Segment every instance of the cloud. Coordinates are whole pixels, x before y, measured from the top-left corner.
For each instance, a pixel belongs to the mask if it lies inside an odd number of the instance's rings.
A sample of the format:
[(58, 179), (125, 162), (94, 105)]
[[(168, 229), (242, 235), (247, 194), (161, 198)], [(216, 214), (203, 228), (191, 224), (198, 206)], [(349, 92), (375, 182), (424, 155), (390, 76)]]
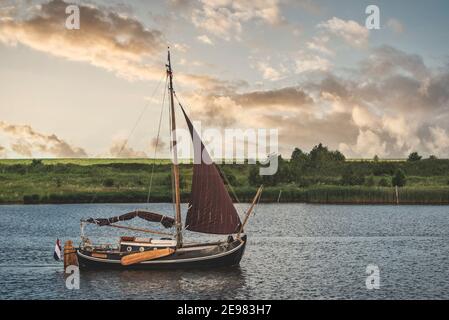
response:
[(362, 47), (367, 45), (369, 36), (369, 30), (355, 21), (351, 20), (346, 21), (336, 17), (334, 17), (327, 21), (319, 24), (318, 27), (326, 30), (332, 34), (342, 38), (345, 42), (354, 47)]
[(233, 99), (228, 96), (205, 95), (196, 93), (185, 96), (187, 106), (189, 106), (191, 118), (197, 121), (203, 121), (205, 126), (222, 128), (231, 126), (237, 122), (238, 113), (241, 112), (241, 106), (236, 103)]
[(36, 50), (44, 52), (60, 57), (75, 61), (87, 62), (115, 73), (120, 76), (129, 79), (159, 79), (161, 74), (160, 68), (155, 68), (153, 58), (164, 46), (164, 39), (160, 31), (147, 29), (140, 21), (110, 11), (105, 8), (101, 8), (90, 5), (79, 5), (81, 21), (80, 30), (69, 30), (65, 28), (65, 20), (67, 16), (65, 9), (68, 4), (60, 0), (52, 0), (37, 7), (30, 17), (23, 19), (19, 17), (9, 20), (0, 21), (0, 41), (10, 45), (23, 44)]
[(331, 56), (335, 55), (334, 51), (328, 48), (327, 45), (329, 41), (329, 37), (327, 36), (323, 36), (319, 37), (314, 37), (311, 41), (307, 42), (307, 48), (311, 50), (317, 51), (317, 52)]
[(256, 65), (257, 68), (262, 74), (263, 79), (272, 81), (276, 81), (281, 79), (283, 78), (282, 73), (270, 66), (268, 63), (264, 62), (258, 62)]
[(399, 34), (403, 33), (404, 31), (404, 27), (402, 23), (398, 20), (393, 18), (390, 18), (387, 22), (388, 29), (389, 27), (394, 33)]
[(280, 12), (278, 0), (265, 0), (243, 1), (221, 0), (202, 0), (200, 8), (194, 9), (192, 15), (192, 22), (196, 27), (209, 33), (215, 36), (228, 41), (232, 39), (240, 40), (240, 36), (243, 28), (241, 24), (253, 20), (262, 21), (271, 25), (276, 25), (282, 22), (283, 18)]
[(142, 151), (138, 151), (133, 149), (132, 147), (128, 146), (127, 141), (126, 139), (115, 139), (109, 149), (109, 156), (111, 156), (117, 158), (146, 158), (148, 157), (146, 153)]
[(232, 92), (240, 88), (248, 87), (248, 83), (242, 80), (231, 81), (227, 80), (222, 80), (212, 76), (196, 74), (176, 73), (176, 81), (181, 81), (184, 85), (198, 88), (202, 91), (212, 91), (216, 93), (221, 93)]
[(6, 158), (7, 156), (7, 152), (6, 148), (0, 145), (0, 158)]
[(300, 51), (295, 61), (296, 69), (296, 73), (300, 73), (312, 71), (328, 71), (332, 66), (331, 62), (327, 59), (316, 55), (310, 54)]
[[(184, 84), (185, 98), (193, 119), (202, 119), (209, 125), (220, 127), (226, 126), (279, 128), (281, 143), (285, 148), (296, 146), (306, 149), (322, 141), (333, 148), (343, 147), (352, 156), (370, 156), (374, 154), (396, 157), (405, 156), (410, 149), (424, 153), (434, 153), (441, 157), (448, 156), (447, 138), (449, 130), (449, 72), (447, 68), (431, 69), (425, 63), (422, 57), (388, 46), (368, 48), (369, 31), (357, 22), (334, 17), (318, 25), (318, 35), (305, 42), (303, 50), (295, 53), (290, 70), (300, 75), (293, 85), (277, 87), (272, 83), (269, 90), (254, 90), (243, 80), (226, 80), (210, 75), (186, 73), (176, 73), (176, 80)], [(11, 8), (0, 11), (0, 42), (10, 45), (20, 44), (61, 58), (88, 63), (112, 72), (118, 76), (131, 80), (159, 80), (164, 72), (166, 40), (161, 31), (146, 26), (130, 15), (113, 13), (109, 8), (92, 5), (81, 5), (81, 30), (70, 30), (64, 28), (66, 2), (54, 0), (35, 7), (22, 16)], [(170, 6), (182, 9), (200, 32), (196, 40), (205, 42), (219, 39), (240, 40), (246, 23), (274, 26), (283, 22), (280, 2), (267, 0), (245, 1), (218, 0), (194, 2), (171, 0)], [(10, 139), (7, 144), (1, 141), (0, 154), (20, 154), (27, 157), (42, 154), (72, 156), (85, 156), (85, 150), (72, 146), (55, 135), (44, 135), (32, 138), (24, 130), (21, 134), (5, 133)], [(356, 48), (364, 48), (369, 55), (351, 70), (350, 76), (345, 73), (334, 74), (332, 60), (335, 54), (330, 44), (336, 36)], [(284, 79), (285, 75), (281, 65), (265, 57), (251, 66), (261, 72), (263, 79), (274, 81)], [(144, 152), (125, 146), (120, 156), (138, 157), (146, 156)], [(118, 156), (124, 140), (117, 140), (110, 146), (110, 155)], [(181, 53), (189, 49), (186, 44), (174, 44), (173, 49)], [(393, 31), (402, 29), (393, 19), (386, 23)], [(303, 0), (300, 5), (307, 5), (313, 2)]]
[(241, 128), (252, 127), (259, 127), (263, 122), (258, 123), (256, 113), (263, 118), (266, 115), (271, 115), (285, 112), (290, 113), (307, 112), (307, 106), (312, 105), (313, 101), (309, 96), (298, 87), (286, 87), (286, 88), (262, 91), (252, 91), (241, 94), (229, 91), (221, 95), (205, 95), (194, 93), (185, 97), (188, 107), (189, 105), (191, 118), (202, 122), (202, 127), (214, 127), (223, 128), (236, 126)]
[(358, 127), (363, 128), (371, 128), (376, 127), (380, 125), (380, 123), (376, 116), (370, 112), (367, 108), (363, 108), (357, 105), (352, 109), (352, 118), (354, 122)]
[(370, 49), (369, 58), (361, 61), (358, 68), (351, 70), (351, 77), (334, 75), (331, 70), (319, 70), (310, 77), (305, 78), (296, 86), (292, 86), (237, 93), (230, 90), (218, 97), (214, 96), (212, 101), (202, 96), (203, 104), (196, 111), (196, 115), (201, 119), (202, 110), (206, 110), (213, 103), (209, 118), (203, 119), (217, 123), (223, 116), (227, 125), (244, 128), (251, 127), (278, 128), (280, 135), (280, 144), (288, 155), (289, 150), (295, 146), (307, 149), (320, 142), (324, 142), (333, 148), (340, 148), (351, 157), (371, 157), (376, 154), (383, 157), (404, 157), (412, 151), (417, 151), (424, 155), (433, 154), (442, 157), (449, 157), (448, 139), (449, 125), (449, 72), (447, 68), (429, 69), (420, 56), (404, 52), (392, 47), (383, 46)]
[(284, 88), (262, 91), (255, 91), (242, 94), (235, 95), (233, 98), (237, 103), (245, 107), (271, 107), (275, 106), (288, 107), (293, 107), (298, 108), (298, 107), (313, 103), (313, 99), (306, 93), (298, 87), (284, 87)]
[(293, 5), (297, 5), (308, 12), (313, 14), (316, 15), (322, 13), (322, 7), (315, 2), (317, 1), (311, 0), (297, 0), (292, 2)]
[[(79, 30), (69, 30), (65, 28), (65, 20), (67, 16), (65, 9), (68, 4), (61, 0), (53, 0), (33, 8), (32, 13), (25, 18), (18, 15), (10, 19), (0, 21), (0, 42), (13, 46), (19, 43), (36, 50), (73, 61), (85, 62), (112, 72), (118, 76), (130, 80), (159, 80), (165, 74), (166, 42), (164, 35), (158, 30), (148, 28), (135, 18), (114, 12), (108, 8), (91, 5), (79, 5), (80, 10), (81, 24)], [(205, 75), (198, 75), (177, 73), (177, 79), (187, 86), (198, 86), (204, 89), (208, 89), (212, 87), (225, 87), (224, 81)], [(175, 43), (172, 47), (179, 52), (185, 52), (188, 48), (187, 44)]]
[(179, 43), (175, 43), (174, 45), (174, 49), (178, 51), (179, 52), (183, 53), (187, 52), (190, 47), (188, 45)]
[(409, 54), (390, 46), (385, 45), (380, 47), (374, 48), (368, 58), (362, 61), (361, 65), (363, 72), (364, 72), (373, 77), (388, 77), (395, 74), (404, 72), (414, 76), (415, 78), (423, 80), (429, 76), (429, 71), (421, 56), (414, 54)]
[(154, 137), (150, 142), (150, 148), (154, 150), (155, 147), (157, 147), (157, 149), (161, 149), (165, 147), (166, 145), (166, 143), (160, 138), (162, 137), (156, 138), (158, 137)]
[(201, 42), (209, 45), (213, 45), (214, 44), (212, 40), (206, 35), (200, 35), (202, 36), (198, 36), (197, 39)]
[(381, 140), (381, 139), (377, 134), (370, 130), (360, 130), (358, 135), (357, 140), (354, 146), (349, 146), (343, 142), (339, 146), (340, 150), (347, 155), (363, 155), (363, 157), (370, 158), (374, 157), (376, 155), (384, 158), (387, 154), (386, 147), (386, 142)]
[(81, 157), (86, 157), (87, 153), (82, 148), (71, 145), (54, 134), (49, 135), (38, 132), (28, 125), (19, 125), (9, 124), (3, 121), (0, 121), (0, 131), (10, 143), (11, 150), (20, 156), (30, 157), (35, 156), (44, 157), (42, 156), (61, 157), (72, 157), (76, 158)]
[(447, 154), (449, 149), (449, 136), (446, 130), (440, 127), (436, 126), (432, 127), (430, 127), (429, 130), (431, 135), (429, 140), (425, 142), (428, 148), (432, 154), (436, 154), (440, 155), (443, 154)]

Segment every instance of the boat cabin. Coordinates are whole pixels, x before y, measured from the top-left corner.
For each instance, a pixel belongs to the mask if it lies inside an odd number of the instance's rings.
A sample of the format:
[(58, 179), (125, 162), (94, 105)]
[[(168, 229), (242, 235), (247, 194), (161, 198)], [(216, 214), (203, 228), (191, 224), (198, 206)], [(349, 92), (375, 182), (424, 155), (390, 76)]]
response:
[(122, 236), (120, 239), (120, 245), (119, 243), (120, 252), (126, 252), (130, 253), (141, 252), (152, 250), (160, 248), (176, 248), (176, 240), (168, 239), (157, 239), (142, 237), (136, 237)]

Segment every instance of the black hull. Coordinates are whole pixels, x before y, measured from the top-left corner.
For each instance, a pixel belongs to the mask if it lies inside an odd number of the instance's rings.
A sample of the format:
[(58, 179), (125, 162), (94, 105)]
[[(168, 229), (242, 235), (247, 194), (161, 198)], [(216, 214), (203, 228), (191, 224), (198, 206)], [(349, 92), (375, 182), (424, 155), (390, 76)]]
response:
[(227, 244), (226, 247), (221, 246), (210, 246), (206, 249), (198, 248), (199, 249), (192, 248), (187, 250), (183, 249), (178, 250), (175, 254), (165, 257), (149, 261), (141, 262), (133, 265), (123, 266), (120, 262), (120, 256), (111, 254), (106, 259), (92, 257), (89, 253), (78, 249), (77, 253), (80, 269), (94, 269), (99, 270), (110, 269), (133, 270), (189, 269), (219, 268), (237, 266), (241, 261), (246, 245), (246, 235), (244, 235), (241, 240), (235, 240), (231, 243)]

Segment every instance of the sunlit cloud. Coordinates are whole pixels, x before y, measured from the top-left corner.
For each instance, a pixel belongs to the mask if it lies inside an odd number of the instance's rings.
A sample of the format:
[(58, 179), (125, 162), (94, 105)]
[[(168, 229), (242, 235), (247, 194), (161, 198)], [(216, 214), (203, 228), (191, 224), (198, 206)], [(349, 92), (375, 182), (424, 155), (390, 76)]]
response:
[(103, 68), (127, 79), (159, 79), (161, 74), (160, 68), (155, 67), (153, 58), (163, 46), (164, 40), (160, 31), (147, 29), (137, 20), (119, 15), (104, 8), (84, 5), (79, 6), (83, 24), (79, 30), (69, 30), (65, 28), (65, 24), (67, 3), (60, 0), (53, 0), (40, 6), (31, 17), (23, 19), (17, 18), (0, 22), (0, 41), (13, 46), (19, 43), (36, 50), (48, 53), (55, 56), (75, 61), (87, 62), (95, 66)]
[(207, 44), (212, 45), (214, 44), (212, 40), (206, 35), (200, 35), (202, 36), (198, 36), (197, 39), (201, 42)]
[(323, 29), (336, 36), (342, 38), (345, 42), (354, 47), (361, 47), (367, 45), (369, 36), (369, 31), (366, 27), (361, 25), (355, 21), (351, 20), (345, 20), (335, 17), (327, 21), (319, 24), (318, 27)]
[(227, 0), (214, 0), (210, 1), (202, 0), (199, 8), (194, 9), (192, 16), (192, 22), (198, 28), (221, 39), (229, 41), (232, 39), (241, 40), (241, 35), (243, 28), (242, 24), (252, 20), (259, 20), (272, 25), (280, 24), (283, 20), (280, 10), (278, 0), (235, 1)]
[(9, 150), (4, 146), (0, 151), (5, 155), (10, 155), (10, 153), (17, 155), (19, 157), (42, 157), (46, 156), (53, 157), (72, 157), (76, 158), (81, 157), (86, 157), (87, 154), (83, 148), (77, 147), (70, 144), (66, 141), (53, 134), (45, 134), (37, 131), (28, 125), (20, 125), (10, 124), (0, 120), (0, 135), (3, 136), (2, 140), (9, 141)]

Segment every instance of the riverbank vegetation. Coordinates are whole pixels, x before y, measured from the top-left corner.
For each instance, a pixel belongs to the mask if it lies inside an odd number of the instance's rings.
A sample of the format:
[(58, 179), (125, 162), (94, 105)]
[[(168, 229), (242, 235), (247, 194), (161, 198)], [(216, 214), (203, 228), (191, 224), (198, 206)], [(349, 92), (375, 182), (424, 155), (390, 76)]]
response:
[[(263, 165), (237, 164), (228, 164), (219, 166), (225, 177), (232, 196), (242, 202), (247, 202), (251, 200), (260, 184), (265, 186), (261, 202), (270, 202), (342, 203), (369, 204), (399, 203), (406, 204), (449, 204), (449, 160), (432, 157), (425, 159), (413, 152), (408, 159), (398, 160), (382, 160), (377, 157), (370, 159), (346, 159), (342, 153), (330, 150), (321, 144), (316, 146), (308, 153), (296, 148), (288, 161), (279, 156), (279, 169), (274, 176), (259, 176), (259, 168)], [(169, 160), (131, 159), (59, 159), (9, 160), (0, 160), (0, 203), (62, 203), (165, 202), (172, 200), (171, 176), (171, 164)], [(183, 178), (181, 182), (182, 201), (188, 200), (192, 170), (192, 164), (180, 164), (180, 171)]]

